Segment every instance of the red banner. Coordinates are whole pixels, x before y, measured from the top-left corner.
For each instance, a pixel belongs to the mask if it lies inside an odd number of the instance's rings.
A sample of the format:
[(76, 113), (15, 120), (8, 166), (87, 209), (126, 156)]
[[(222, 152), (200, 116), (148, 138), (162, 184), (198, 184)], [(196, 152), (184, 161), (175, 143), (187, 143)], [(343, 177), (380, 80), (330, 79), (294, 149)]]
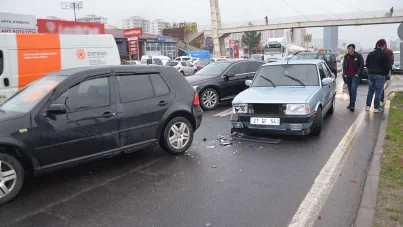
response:
[(234, 58), (239, 58), (239, 45), (235, 45), (234, 48)]
[(78, 35), (94, 35), (105, 34), (105, 29), (104, 24), (99, 23), (81, 22), (68, 21), (54, 20), (41, 19), (37, 19), (38, 33), (55, 33), (59, 34)]
[(138, 28), (134, 28), (124, 29), (123, 32), (123, 36), (128, 38), (129, 37), (138, 37), (142, 36), (142, 28), (140, 27)]
[(229, 40), (229, 45), (231, 46), (235, 46), (236, 44), (236, 40)]

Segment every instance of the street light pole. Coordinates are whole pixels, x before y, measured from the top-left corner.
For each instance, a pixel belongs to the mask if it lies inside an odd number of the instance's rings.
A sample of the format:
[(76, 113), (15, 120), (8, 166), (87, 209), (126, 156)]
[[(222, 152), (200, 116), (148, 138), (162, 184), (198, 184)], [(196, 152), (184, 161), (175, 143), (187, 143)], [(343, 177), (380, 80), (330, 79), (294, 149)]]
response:
[(73, 10), (74, 12), (74, 20), (75, 22), (77, 18), (76, 17), (76, 10), (81, 10), (83, 7), (83, 2), (81, 1), (79, 2), (61, 2), (61, 9), (68, 10)]

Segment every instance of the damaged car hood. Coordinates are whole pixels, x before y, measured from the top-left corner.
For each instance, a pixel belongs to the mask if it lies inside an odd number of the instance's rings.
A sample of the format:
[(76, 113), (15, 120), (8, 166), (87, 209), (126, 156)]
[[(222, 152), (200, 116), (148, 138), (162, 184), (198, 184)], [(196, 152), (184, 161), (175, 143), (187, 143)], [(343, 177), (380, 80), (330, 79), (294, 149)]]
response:
[(233, 103), (261, 103), (265, 104), (276, 103), (305, 103), (308, 98), (313, 94), (320, 89), (320, 87), (314, 86), (308, 86), (306, 87), (275, 87), (277, 88), (271, 87), (251, 87), (237, 95), (233, 101)]

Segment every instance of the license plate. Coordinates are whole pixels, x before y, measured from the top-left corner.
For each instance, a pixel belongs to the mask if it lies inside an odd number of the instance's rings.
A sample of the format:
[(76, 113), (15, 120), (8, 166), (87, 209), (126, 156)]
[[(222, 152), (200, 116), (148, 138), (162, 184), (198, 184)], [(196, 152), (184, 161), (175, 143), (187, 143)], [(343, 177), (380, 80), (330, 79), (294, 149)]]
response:
[(280, 118), (261, 118), (251, 117), (250, 120), (250, 124), (261, 125), (280, 125)]

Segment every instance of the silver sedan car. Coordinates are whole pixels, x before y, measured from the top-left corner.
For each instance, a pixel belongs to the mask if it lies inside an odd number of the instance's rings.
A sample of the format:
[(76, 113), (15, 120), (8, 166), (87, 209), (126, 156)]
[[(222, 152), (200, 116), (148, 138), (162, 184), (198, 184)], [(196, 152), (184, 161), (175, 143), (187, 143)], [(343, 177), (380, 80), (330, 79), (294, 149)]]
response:
[(246, 81), (246, 85), (250, 87), (236, 96), (233, 102), (233, 114), (231, 120), (232, 127), (230, 132), (261, 132), (265, 133), (303, 135), (312, 134), (318, 135), (321, 133), (323, 125), (323, 116), (327, 113), (332, 114), (335, 109), (335, 91), (336, 83), (335, 76), (331, 71), (323, 60), (306, 60), (292, 61), (275, 62), (263, 65), (259, 70), (253, 80)]

